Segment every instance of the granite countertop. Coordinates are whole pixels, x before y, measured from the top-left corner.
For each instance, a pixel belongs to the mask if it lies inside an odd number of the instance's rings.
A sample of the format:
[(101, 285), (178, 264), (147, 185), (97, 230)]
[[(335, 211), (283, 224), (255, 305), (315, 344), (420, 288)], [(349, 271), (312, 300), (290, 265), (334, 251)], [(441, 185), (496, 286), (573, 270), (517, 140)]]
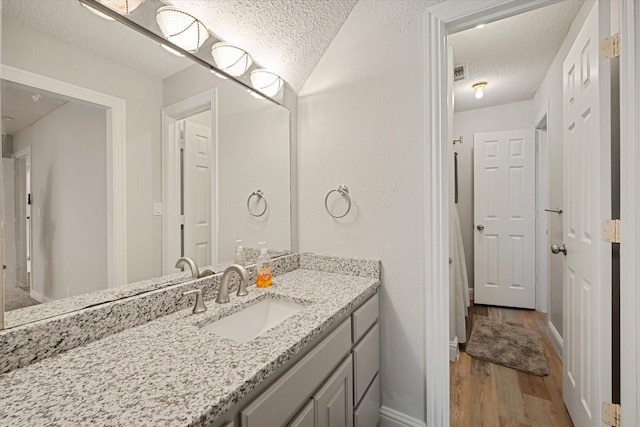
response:
[[(191, 315), (191, 309), (183, 310), (0, 376), (0, 425), (12, 426), (19, 425), (102, 425), (171, 426), (204, 425), (214, 420), (250, 392), (262, 381), (355, 307), (374, 293), (380, 284), (377, 278), (299, 269), (274, 278), (272, 287), (263, 290), (250, 285), (247, 297), (237, 297), (233, 292), (230, 304), (218, 305), (212, 300), (207, 301), (208, 311), (197, 315)], [(270, 297), (299, 302), (304, 308), (252, 341), (242, 344), (200, 329), (201, 325), (225, 316), (257, 301)]]

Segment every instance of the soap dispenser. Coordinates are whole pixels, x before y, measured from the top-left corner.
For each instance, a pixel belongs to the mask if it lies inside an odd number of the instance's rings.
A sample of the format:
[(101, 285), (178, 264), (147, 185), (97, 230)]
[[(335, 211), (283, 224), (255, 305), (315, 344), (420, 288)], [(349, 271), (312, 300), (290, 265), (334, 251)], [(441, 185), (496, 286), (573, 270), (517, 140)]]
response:
[(242, 245), (242, 240), (236, 240), (235, 243), (236, 243), (235, 254), (234, 263), (242, 266), (246, 266), (247, 262), (243, 246)]
[[(256, 264), (257, 277), (256, 280), (256, 287), (261, 288), (268, 287), (272, 285), (271, 269), (271, 264), (270, 259), (267, 253), (267, 248), (264, 246), (262, 246), (260, 250), (260, 254), (257, 259)], [(264, 245), (267, 243), (265, 242), (259, 242), (259, 245)]]

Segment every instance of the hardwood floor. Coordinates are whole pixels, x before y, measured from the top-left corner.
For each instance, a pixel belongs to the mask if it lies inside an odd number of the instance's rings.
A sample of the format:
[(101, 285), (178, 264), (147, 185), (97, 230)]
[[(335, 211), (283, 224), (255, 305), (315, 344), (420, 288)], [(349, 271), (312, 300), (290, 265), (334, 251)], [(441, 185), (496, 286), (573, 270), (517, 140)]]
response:
[(495, 364), (478, 360), (461, 351), (459, 361), (450, 363), (450, 426), (455, 427), (480, 426), (493, 427), (538, 427), (573, 426), (562, 399), (562, 368), (561, 361), (547, 335), (546, 315), (534, 311), (475, 305), (471, 305), (467, 322), (467, 334), (470, 335), (473, 321), (480, 316), (486, 316), (519, 327), (534, 330), (540, 333), (549, 365), (550, 375), (543, 377), (534, 376)]

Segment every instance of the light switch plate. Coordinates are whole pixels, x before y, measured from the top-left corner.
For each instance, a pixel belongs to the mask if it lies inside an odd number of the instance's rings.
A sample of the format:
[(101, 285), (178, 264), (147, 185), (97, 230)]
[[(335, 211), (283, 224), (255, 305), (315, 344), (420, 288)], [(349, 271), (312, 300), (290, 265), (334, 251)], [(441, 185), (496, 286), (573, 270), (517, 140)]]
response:
[(154, 208), (153, 212), (154, 216), (162, 216), (162, 203), (154, 203)]

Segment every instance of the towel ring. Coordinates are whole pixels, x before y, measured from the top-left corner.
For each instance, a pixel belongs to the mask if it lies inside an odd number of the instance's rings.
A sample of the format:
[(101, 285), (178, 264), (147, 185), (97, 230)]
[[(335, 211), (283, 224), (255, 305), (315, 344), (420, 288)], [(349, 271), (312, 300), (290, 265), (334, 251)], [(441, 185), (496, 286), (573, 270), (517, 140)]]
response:
[[(345, 185), (341, 185), (336, 189), (332, 190), (328, 192), (325, 198), (324, 205), (325, 203), (325, 208), (327, 212), (331, 217), (336, 218), (341, 218), (345, 216), (350, 212), (351, 206), (351, 200), (348, 187)], [(345, 213), (341, 215), (336, 215), (329, 209), (328, 204), (328, 198), (334, 191), (347, 199), (348, 205), (347, 209)]]
[[(252, 192), (247, 200), (247, 208), (250, 214), (255, 217), (259, 217), (263, 216), (266, 212), (268, 204), (266, 199), (263, 194), (262, 190), (258, 189), (257, 191)], [(258, 202), (261, 198), (264, 202), (264, 209), (259, 213), (257, 213), (253, 212), (250, 206), (250, 202), (251, 200), (254, 196), (258, 198)]]

